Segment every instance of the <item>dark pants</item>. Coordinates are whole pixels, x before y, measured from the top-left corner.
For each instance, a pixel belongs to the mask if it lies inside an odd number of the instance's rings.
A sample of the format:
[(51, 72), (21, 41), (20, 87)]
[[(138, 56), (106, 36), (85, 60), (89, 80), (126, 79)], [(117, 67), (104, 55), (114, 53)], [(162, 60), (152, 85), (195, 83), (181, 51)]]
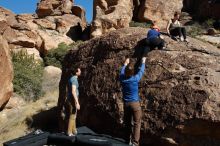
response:
[(126, 102), (128, 103), (124, 103), (124, 116), (125, 132), (125, 139), (129, 144), (130, 140), (136, 146), (140, 145), (139, 144), (140, 135), (141, 123), (141, 119), (142, 113), (141, 109), (140, 102)]
[(170, 35), (175, 36), (177, 36), (182, 37), (182, 35), (185, 40), (186, 38), (186, 31), (184, 27), (177, 27), (175, 28), (170, 30)]
[(144, 56), (150, 51), (156, 48), (156, 47), (160, 50), (162, 50), (165, 45), (165, 41), (162, 39), (158, 37), (156, 38), (154, 38), (150, 39), (150, 40), (146, 38), (145, 41), (145, 43), (143, 53)]

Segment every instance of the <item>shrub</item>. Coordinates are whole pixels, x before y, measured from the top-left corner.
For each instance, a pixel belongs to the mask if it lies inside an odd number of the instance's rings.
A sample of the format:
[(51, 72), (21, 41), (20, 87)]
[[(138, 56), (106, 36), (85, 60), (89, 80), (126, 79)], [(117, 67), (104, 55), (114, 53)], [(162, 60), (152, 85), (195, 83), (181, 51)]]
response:
[(203, 34), (205, 29), (201, 24), (197, 23), (194, 24), (190, 26), (189, 27), (187, 34), (192, 37), (193, 37)]
[(152, 22), (148, 21), (150, 22), (139, 22), (131, 21), (129, 24), (130, 27), (138, 27), (149, 28), (151, 26)]
[(61, 68), (62, 66), (62, 62), (65, 56), (70, 49), (75, 46), (75, 47), (82, 43), (82, 41), (79, 41), (75, 42), (69, 45), (69, 46), (64, 43), (60, 43), (57, 48), (49, 50), (47, 54), (44, 58), (45, 67), (46, 66), (51, 66), (49, 65), (55, 66)]
[(204, 27), (208, 28), (212, 28), (215, 21), (216, 20), (209, 18), (211, 19), (207, 19), (203, 24)]
[(42, 63), (35, 60), (33, 55), (28, 55), (26, 51), (21, 50), (21, 51), (16, 53), (12, 53), (12, 58), (14, 70), (14, 80), (13, 78), (14, 92), (15, 92), (23, 97), (25, 100), (30, 101), (34, 101), (38, 99), (42, 94), (42, 85), (41, 87), (43, 72), (43, 65)]

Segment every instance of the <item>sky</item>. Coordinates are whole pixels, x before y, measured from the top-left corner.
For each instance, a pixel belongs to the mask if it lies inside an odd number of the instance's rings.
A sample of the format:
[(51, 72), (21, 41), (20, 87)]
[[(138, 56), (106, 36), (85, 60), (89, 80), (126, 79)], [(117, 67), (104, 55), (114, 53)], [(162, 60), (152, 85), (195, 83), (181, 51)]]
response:
[[(39, 0), (0, 0), (0, 6), (8, 9), (12, 11), (17, 14), (26, 13), (35, 13), (36, 7), (36, 5)], [(79, 5), (83, 7), (86, 11), (86, 18), (88, 22), (91, 22), (92, 18), (93, 9), (92, 11), (93, 5), (93, 0), (74, 0), (74, 5)]]

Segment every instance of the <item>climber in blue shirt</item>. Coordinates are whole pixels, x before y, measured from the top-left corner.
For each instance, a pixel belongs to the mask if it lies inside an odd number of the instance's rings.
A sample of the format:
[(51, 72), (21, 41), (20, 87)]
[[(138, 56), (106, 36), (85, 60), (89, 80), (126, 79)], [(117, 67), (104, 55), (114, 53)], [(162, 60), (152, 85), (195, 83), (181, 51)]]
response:
[(159, 27), (155, 24), (157, 22), (153, 22), (153, 23), (150, 30), (147, 32), (147, 36), (145, 40), (145, 44), (144, 53), (143, 53), (144, 55), (150, 51), (148, 50), (154, 50), (152, 49), (159, 48), (157, 49), (161, 50), (165, 48), (165, 41), (163, 39), (162, 35), (161, 35)]
[[(124, 104), (124, 116), (125, 132), (126, 130), (125, 136), (126, 134), (125, 139), (127, 143), (130, 143), (130, 141), (132, 145), (138, 146), (139, 144), (140, 134), (141, 122), (141, 118), (142, 112), (141, 110), (140, 99), (138, 91), (138, 84), (144, 74), (146, 57), (143, 57), (142, 60), (142, 65), (141, 63), (140, 69), (137, 74), (134, 74), (134, 68), (129, 65), (130, 61), (129, 57), (125, 62), (124, 65), (121, 70), (120, 75), (120, 80), (122, 87), (123, 96)], [(131, 123), (135, 123), (133, 127)], [(133, 121), (130, 120), (133, 119)], [(131, 136), (131, 140), (130, 138)]]

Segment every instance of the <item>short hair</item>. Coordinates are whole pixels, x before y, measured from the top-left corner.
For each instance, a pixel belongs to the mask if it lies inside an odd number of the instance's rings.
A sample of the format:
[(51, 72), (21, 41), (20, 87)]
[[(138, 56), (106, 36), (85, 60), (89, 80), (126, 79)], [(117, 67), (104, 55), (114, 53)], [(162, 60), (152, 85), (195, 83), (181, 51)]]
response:
[(79, 67), (73, 67), (73, 69), (72, 67), (70, 71), (72, 75), (76, 75), (76, 74), (78, 71)]
[(174, 14), (174, 16), (180, 15), (180, 12), (176, 11)]
[(127, 65), (125, 69), (125, 77), (128, 78), (129, 78), (134, 75), (134, 67), (130, 66), (132, 65)]

